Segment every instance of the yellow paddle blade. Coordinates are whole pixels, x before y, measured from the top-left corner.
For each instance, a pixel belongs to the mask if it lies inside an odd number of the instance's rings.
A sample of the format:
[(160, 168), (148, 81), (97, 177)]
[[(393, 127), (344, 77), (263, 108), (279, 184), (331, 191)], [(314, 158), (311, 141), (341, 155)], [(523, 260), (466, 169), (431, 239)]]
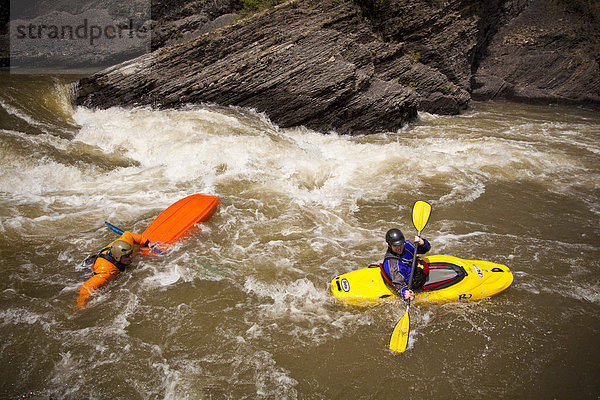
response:
[(410, 327), (410, 320), (408, 310), (396, 325), (392, 334), (390, 341), (389, 347), (392, 352), (400, 353), (405, 351), (408, 344), (409, 331)]
[(418, 201), (414, 204), (412, 215), (413, 223), (417, 231), (422, 231), (427, 223), (431, 212), (431, 206), (429, 203), (422, 201)]

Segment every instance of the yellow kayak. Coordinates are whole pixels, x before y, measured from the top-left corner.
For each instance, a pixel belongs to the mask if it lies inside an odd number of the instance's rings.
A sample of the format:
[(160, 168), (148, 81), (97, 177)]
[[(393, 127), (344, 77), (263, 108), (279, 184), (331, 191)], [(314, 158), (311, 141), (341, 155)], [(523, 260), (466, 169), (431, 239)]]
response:
[[(466, 260), (446, 255), (434, 255), (421, 258), (429, 264), (429, 275), (422, 291), (417, 292), (415, 301), (437, 303), (477, 300), (497, 294), (509, 287), (513, 281), (513, 274), (507, 266), (487, 261), (477, 260)], [(331, 281), (331, 290), (334, 297), (342, 302), (361, 305), (366, 305), (379, 302), (383, 299), (395, 296), (382, 277), (380, 268), (377, 264), (337, 276)]]

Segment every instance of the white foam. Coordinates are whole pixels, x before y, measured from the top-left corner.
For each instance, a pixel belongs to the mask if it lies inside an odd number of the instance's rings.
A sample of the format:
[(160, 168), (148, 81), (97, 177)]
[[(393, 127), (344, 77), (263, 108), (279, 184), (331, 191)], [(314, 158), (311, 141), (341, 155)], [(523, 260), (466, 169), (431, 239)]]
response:
[(16, 326), (21, 325), (29, 325), (40, 324), (43, 329), (48, 333), (51, 329), (52, 325), (55, 323), (50, 315), (36, 313), (25, 308), (8, 308), (10, 309), (0, 310), (0, 322), (1, 326), (14, 325)]
[(176, 265), (171, 267), (164, 271), (157, 271), (149, 277), (145, 278), (144, 282), (144, 286), (151, 288), (156, 286), (163, 287), (173, 285), (181, 279), (185, 279), (185, 277), (178, 265)]
[(596, 283), (589, 283), (573, 287), (572, 290), (565, 291), (570, 294), (574, 298), (578, 300), (582, 299), (595, 304), (600, 304), (600, 284)]
[[(292, 198), (301, 205), (318, 203), (328, 208), (338, 207), (350, 195), (350, 201), (365, 195), (364, 180), (386, 181), (381, 169), (386, 165), (385, 157), (381, 153), (381, 146), (357, 143), (347, 138), (334, 135), (323, 135), (302, 129), (279, 131), (272, 127), (267, 132), (246, 131), (240, 133), (240, 124), (237, 118), (227, 115), (201, 110), (176, 112), (114, 109), (94, 111), (78, 108), (74, 117), (83, 128), (75, 140), (98, 147), (107, 153), (118, 151), (141, 163), (144, 169), (160, 168), (162, 177), (179, 183), (202, 178), (207, 186), (234, 180), (249, 180), (263, 189)], [(223, 128), (218, 132), (211, 131), (206, 125), (205, 116), (211, 120), (218, 119)], [(375, 186), (370, 195), (379, 196)], [(229, 126), (236, 133), (232, 134), (225, 128)]]
[[(150, 361), (139, 369), (157, 379), (146, 390), (163, 393), (166, 398), (197, 397), (198, 380), (255, 386), (257, 397), (298, 397), (296, 371), (277, 363), (284, 352), (267, 347), (276, 341), (290, 339), (291, 347), (327, 345), (360, 329), (383, 329), (390, 335), (394, 318), (402, 317), (403, 308), (391, 303), (372, 309), (349, 308), (333, 302), (326, 282), (338, 272), (347, 272), (382, 256), (384, 231), (404, 215), (409, 224), (409, 196), (433, 195), (432, 204), (470, 202), (485, 194), (491, 182), (526, 180), (555, 191), (598, 188), (597, 134), (579, 135), (561, 125), (531, 123), (498, 128), (491, 113), (481, 124), (471, 115), (441, 117), (422, 114), (420, 122), (397, 133), (360, 137), (324, 135), (305, 129), (278, 129), (261, 115), (237, 109), (190, 107), (180, 110), (121, 109), (93, 110), (78, 107), (72, 117), (82, 127), (72, 141), (49, 135), (32, 135), (10, 131), (1, 132), (23, 148), (29, 147), (48, 156), (32, 158), (9, 147), (4, 154), (8, 159), (0, 173), (0, 193), (3, 205), (0, 230), (7, 240), (29, 238), (37, 247), (23, 256), (29, 257), (10, 278), (11, 282), (27, 283), (2, 292), (12, 297), (32, 280), (65, 285), (55, 291), (72, 306), (83, 270), (70, 246), (86, 252), (100, 249), (111, 235), (103, 225), (104, 219), (139, 232), (164, 208), (193, 191), (218, 194), (223, 201), (209, 228), (179, 244), (168, 257), (140, 261), (135, 272), (94, 295), (89, 308), (67, 318), (33, 311), (26, 307), (10, 308), (0, 313), (3, 324), (61, 333), (59, 360), (49, 378), (60, 397), (80, 397), (87, 378), (80, 371), (95, 372), (96, 366), (134, 361), (148, 354)], [(194, 280), (231, 280), (233, 295), (224, 302), (226, 317), (211, 339), (218, 351), (201, 354), (208, 370), (202, 371), (197, 360), (175, 354), (174, 347), (188, 345), (175, 328), (146, 342), (137, 325), (147, 311), (151, 316), (163, 313), (160, 296), (137, 299), (135, 288), (160, 292)], [(560, 294), (595, 305), (600, 301), (597, 283), (566, 287), (517, 272), (514, 287), (521, 295)], [(436, 249), (462, 242), (480, 243), (490, 227), (467, 223), (469, 234), (456, 234), (456, 225), (442, 222), (435, 239)], [(534, 263), (544, 264), (549, 250), (572, 248), (569, 243), (552, 240), (507, 245), (508, 257), (521, 260), (523, 246)], [(415, 326), (409, 347), (422, 340), (430, 325), (431, 313), (415, 307)], [(485, 325), (471, 320), (473, 333), (486, 337)], [(598, 210), (597, 196), (578, 196)], [(213, 301), (207, 312), (220, 313), (220, 301)], [(456, 308), (456, 317), (469, 312), (470, 308)], [(103, 313), (113, 302), (123, 306)], [(204, 263), (217, 266), (218, 272), (203, 267)], [(67, 330), (54, 322), (67, 320)], [(577, 247), (583, 253), (596, 247)]]
[(343, 335), (344, 329), (354, 330), (358, 325), (371, 323), (371, 316), (353, 313), (346, 310), (337, 308), (333, 311), (329, 309), (332, 302), (330, 294), (325, 289), (317, 290), (311, 281), (305, 278), (301, 278), (289, 283), (267, 283), (250, 276), (245, 282), (243, 290), (269, 300), (258, 306), (258, 313), (254, 312), (253, 320), (259, 319), (246, 333), (251, 337), (261, 337), (268, 334), (274, 322), (283, 323), (287, 321), (292, 321), (293, 325), (288, 333), (294, 336), (296, 342), (320, 343), (332, 337)]

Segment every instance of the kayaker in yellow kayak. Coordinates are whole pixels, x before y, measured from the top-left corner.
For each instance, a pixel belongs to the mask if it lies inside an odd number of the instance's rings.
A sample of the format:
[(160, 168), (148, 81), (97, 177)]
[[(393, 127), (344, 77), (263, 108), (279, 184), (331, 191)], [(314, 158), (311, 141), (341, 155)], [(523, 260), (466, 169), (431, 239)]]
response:
[(125, 231), (119, 238), (100, 251), (97, 255), (91, 257), (92, 269), (92, 277), (82, 284), (77, 301), (77, 305), (81, 308), (85, 307), (87, 300), (95, 290), (114, 279), (132, 263), (132, 257), (135, 244), (147, 247), (154, 247), (157, 243), (151, 242), (142, 235)]
[[(412, 290), (408, 290), (408, 283), (410, 278), (412, 261), (414, 250), (414, 245), (406, 240), (402, 232), (396, 228), (392, 228), (386, 234), (386, 241), (388, 245), (387, 251), (384, 257), (384, 261), (381, 265), (382, 275), (389, 285), (405, 300), (409, 299), (414, 300), (415, 295), (413, 290), (421, 289), (425, 283), (429, 272), (429, 268), (428, 264), (419, 259), (414, 273), (412, 285)], [(431, 244), (425, 239), (415, 235), (415, 241), (412, 243), (418, 243), (418, 254), (423, 254), (428, 252), (431, 248)], [(423, 265), (420, 268), (419, 264)]]

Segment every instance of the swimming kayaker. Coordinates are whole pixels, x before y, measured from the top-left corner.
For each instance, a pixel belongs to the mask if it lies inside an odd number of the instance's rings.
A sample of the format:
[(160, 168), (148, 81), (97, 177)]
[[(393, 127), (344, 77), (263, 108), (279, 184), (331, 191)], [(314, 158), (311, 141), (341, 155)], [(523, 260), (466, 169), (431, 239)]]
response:
[(82, 308), (85, 307), (87, 300), (95, 290), (114, 279), (132, 263), (132, 258), (135, 244), (146, 247), (154, 247), (157, 243), (151, 242), (142, 235), (126, 231), (121, 236), (107, 247), (101, 250), (98, 254), (91, 256), (92, 270), (92, 277), (82, 284), (77, 301), (77, 305)]
[[(382, 275), (389, 285), (405, 300), (409, 299), (413, 300), (415, 296), (414, 291), (423, 288), (429, 272), (429, 266), (421, 260), (417, 259), (418, 262), (414, 274), (411, 290), (408, 290), (408, 285), (410, 278), (414, 249), (414, 243), (418, 243), (417, 254), (422, 254), (426, 253), (430, 250), (431, 246), (427, 240), (416, 235), (413, 244), (406, 240), (402, 232), (396, 228), (392, 228), (386, 234), (386, 241), (388, 245), (387, 251), (384, 257), (384, 261), (381, 265)], [(418, 265), (422, 263), (422, 267)]]

